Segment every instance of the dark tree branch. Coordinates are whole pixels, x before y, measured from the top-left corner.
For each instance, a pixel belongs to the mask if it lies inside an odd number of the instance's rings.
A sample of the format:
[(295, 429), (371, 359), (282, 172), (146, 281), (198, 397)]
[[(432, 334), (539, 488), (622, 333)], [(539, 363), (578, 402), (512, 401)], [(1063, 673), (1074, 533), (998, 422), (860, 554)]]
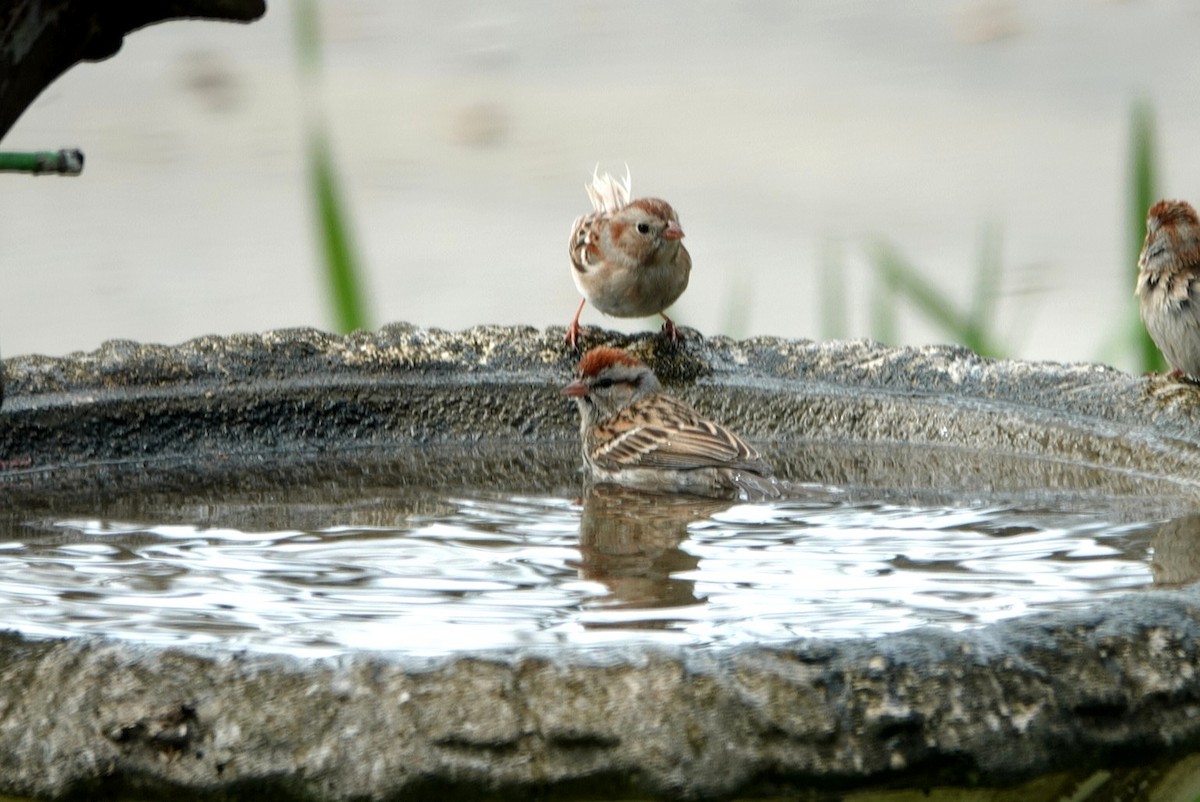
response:
[(112, 56), (119, 50), (125, 35), (144, 26), (171, 19), (194, 18), (249, 22), (261, 17), (266, 11), (266, 0), (0, 0), (0, 140), (4, 137), (23, 112), (48, 85), (77, 62), (101, 60)]

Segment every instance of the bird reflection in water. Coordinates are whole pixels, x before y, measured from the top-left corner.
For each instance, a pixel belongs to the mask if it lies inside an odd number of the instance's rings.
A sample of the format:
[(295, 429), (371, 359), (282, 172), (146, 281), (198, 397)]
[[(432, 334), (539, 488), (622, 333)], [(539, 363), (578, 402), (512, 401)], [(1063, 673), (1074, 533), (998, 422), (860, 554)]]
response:
[[(681, 572), (695, 570), (700, 558), (679, 548), (687, 538), (689, 524), (705, 519), (732, 506), (734, 501), (675, 494), (662, 494), (609, 484), (595, 484), (588, 487), (582, 501), (580, 544), (581, 561), (575, 566), (581, 577), (602, 583), (609, 589), (609, 595), (592, 600), (588, 607), (610, 609), (646, 609), (688, 606), (699, 603), (693, 581), (674, 577)], [(623, 621), (621, 627), (665, 628), (671, 622), (661, 619), (636, 623)], [(590, 626), (605, 626), (601, 622)]]
[(1167, 521), (1154, 531), (1150, 540), (1153, 551), (1150, 566), (1155, 586), (1178, 587), (1200, 580), (1200, 514), (1191, 514)]

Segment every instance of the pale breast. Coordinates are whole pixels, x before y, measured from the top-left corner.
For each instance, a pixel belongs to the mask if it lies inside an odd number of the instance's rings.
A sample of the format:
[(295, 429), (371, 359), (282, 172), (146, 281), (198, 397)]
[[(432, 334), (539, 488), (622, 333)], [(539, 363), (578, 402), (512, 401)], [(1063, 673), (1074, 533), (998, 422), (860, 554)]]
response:
[(1191, 277), (1176, 275), (1157, 279), (1143, 276), (1138, 287), (1141, 315), (1149, 334), (1171, 367), (1193, 378), (1200, 378), (1200, 308), (1197, 304), (1195, 282)]

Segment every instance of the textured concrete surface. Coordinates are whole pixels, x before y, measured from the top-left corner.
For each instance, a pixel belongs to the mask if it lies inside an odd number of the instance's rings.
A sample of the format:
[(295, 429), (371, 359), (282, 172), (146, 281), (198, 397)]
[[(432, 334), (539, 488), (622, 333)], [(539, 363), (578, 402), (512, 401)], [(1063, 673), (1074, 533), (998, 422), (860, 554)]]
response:
[[(342, 338), (307, 329), (196, 339), (178, 347), (109, 342), (96, 351), (58, 358), (30, 356), (7, 359), (8, 393), (0, 436), (0, 486), (14, 498), (100, 486), (110, 495), (115, 488), (181, 487), (239, 474), (238, 483), (271, 483), (263, 463), (281, 471), (385, 455), (427, 466), (432, 484), (461, 476), (463, 459), (441, 464), (434, 456), (470, 449), (469, 471), (493, 454), (552, 444), (568, 449), (577, 439), (577, 413), (559, 394), (576, 361), (561, 345), (561, 328), (481, 327), (456, 333), (398, 325)], [(1200, 395), (1194, 387), (1161, 378), (1145, 379), (1096, 365), (993, 361), (954, 347), (891, 349), (868, 342), (702, 339), (694, 333), (678, 348), (653, 335), (595, 335), (631, 348), (650, 363), (670, 388), (754, 440), (778, 444), (771, 456), (792, 479), (876, 485), (894, 482), (921, 488), (1018, 485), (1078, 488), (1093, 484), (1099, 492), (1200, 501)], [(866, 449), (851, 457), (835, 447), (847, 443), (926, 449), (922, 458)], [(561, 449), (550, 466), (538, 466), (536, 452), (522, 468), (534, 476), (561, 477)], [(834, 444), (796, 455), (790, 444)]]
[[(1033, 616), (958, 634), (931, 628), (873, 640), (806, 640), (780, 647), (510, 651), (428, 660), (369, 654), (323, 660), (156, 648), (102, 641), (29, 642), (13, 635), (0, 641), (0, 792), (45, 797), (116, 792), (161, 799), (185, 791), (235, 798), (334, 799), (467, 796), (591, 798), (652, 796), (695, 799), (885, 785), (1006, 784), (1061, 770), (1090, 771), (1200, 749), (1199, 591), (1191, 587), (1118, 596), (1083, 612)], [(173, 348), (120, 343), (63, 358), (19, 357), (5, 361), (8, 397), (0, 414), (0, 492), (8, 515), (101, 492), (109, 498), (288, 483), (364, 461), (386, 460), (398, 482), (485, 481), (519, 471), (532, 482), (560, 486), (575, 463), (576, 413), (558, 393), (574, 362), (561, 346), (562, 330), (485, 327), (454, 334), (398, 325), (344, 338), (303, 330), (198, 340)], [(1125, 498), (1141, 512), (1161, 507), (1164, 519), (1200, 506), (1200, 389), (1164, 379), (1135, 377), (1098, 366), (990, 361), (956, 348), (890, 349), (869, 343), (702, 339), (693, 333), (677, 348), (654, 336), (610, 337), (647, 358), (671, 388), (775, 452), (791, 478), (841, 482), (891, 492), (947, 493), (960, 489)], [(1165, 526), (1159, 542), (1186, 568), (1194, 517)]]

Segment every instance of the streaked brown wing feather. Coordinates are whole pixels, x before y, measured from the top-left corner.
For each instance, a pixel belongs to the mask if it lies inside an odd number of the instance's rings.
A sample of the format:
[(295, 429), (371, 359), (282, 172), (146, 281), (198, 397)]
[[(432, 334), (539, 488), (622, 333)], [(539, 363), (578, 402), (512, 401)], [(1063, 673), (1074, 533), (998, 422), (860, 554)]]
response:
[(592, 213), (578, 217), (573, 226), (569, 242), (569, 251), (573, 268), (578, 271), (585, 272), (595, 263), (599, 255), (598, 250), (599, 226), (608, 215), (601, 213)]
[(725, 427), (703, 418), (691, 407), (675, 399), (661, 395), (654, 398), (654, 403), (665, 409), (666, 426), (650, 425), (636, 403), (602, 427), (604, 444), (592, 450), (593, 461), (607, 469), (626, 467), (689, 469), (707, 467), (734, 467), (754, 471), (770, 471), (758, 452)]
[(715, 466), (724, 465), (748, 468), (761, 461), (759, 454), (730, 431), (717, 424), (706, 421), (670, 432), (668, 444), (649, 455), (656, 465), (660, 464), (664, 467), (685, 467), (711, 465)]
[(1168, 278), (1166, 290), (1167, 299), (1178, 306), (1186, 302), (1194, 303), (1196, 298), (1196, 291), (1200, 283), (1197, 279), (1200, 272), (1200, 266), (1194, 265)]

